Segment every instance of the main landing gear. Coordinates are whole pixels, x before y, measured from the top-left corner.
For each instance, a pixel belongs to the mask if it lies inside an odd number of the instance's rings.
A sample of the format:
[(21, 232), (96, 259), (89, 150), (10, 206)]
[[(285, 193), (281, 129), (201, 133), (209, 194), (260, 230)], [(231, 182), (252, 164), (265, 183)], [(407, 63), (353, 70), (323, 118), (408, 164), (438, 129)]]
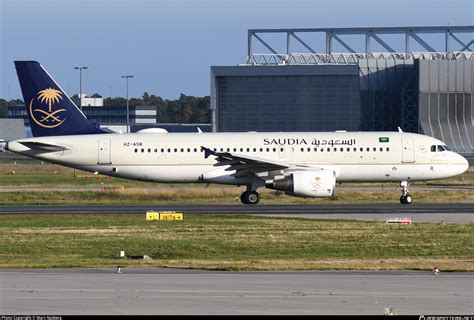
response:
[(242, 193), (240, 198), (242, 203), (245, 204), (258, 204), (260, 200), (260, 196), (258, 192), (254, 191), (246, 191)]
[(401, 193), (400, 202), (402, 204), (411, 204), (413, 200), (412, 196), (409, 193), (409, 189), (408, 191), (409, 185), (407, 181), (401, 181), (400, 186)]

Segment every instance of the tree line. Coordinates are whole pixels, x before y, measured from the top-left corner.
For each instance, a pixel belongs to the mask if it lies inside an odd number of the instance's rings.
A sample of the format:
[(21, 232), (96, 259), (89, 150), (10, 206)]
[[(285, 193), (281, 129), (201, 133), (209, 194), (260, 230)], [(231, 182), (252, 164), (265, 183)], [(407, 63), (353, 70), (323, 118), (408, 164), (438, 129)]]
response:
[[(175, 100), (170, 100), (145, 92), (141, 98), (129, 98), (129, 106), (155, 106), (157, 111), (157, 123), (211, 123), (210, 96), (201, 97), (189, 96), (181, 94), (179, 98)], [(6, 118), (8, 115), (8, 106), (24, 105), (24, 101), (17, 99), (8, 101), (0, 98), (0, 118)], [(126, 98), (118, 97), (110, 98), (104, 98), (104, 106), (125, 106), (127, 102)], [(76, 95), (70, 98), (79, 106), (79, 97)], [(96, 93), (89, 97), (96, 98), (101, 98), (103, 97)]]

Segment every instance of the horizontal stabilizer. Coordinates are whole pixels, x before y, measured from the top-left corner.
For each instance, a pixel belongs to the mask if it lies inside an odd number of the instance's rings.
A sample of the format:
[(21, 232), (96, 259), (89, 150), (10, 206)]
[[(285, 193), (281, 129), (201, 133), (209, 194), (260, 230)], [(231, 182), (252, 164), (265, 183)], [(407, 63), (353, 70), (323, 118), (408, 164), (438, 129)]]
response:
[(33, 150), (41, 151), (46, 152), (50, 152), (63, 151), (69, 149), (69, 148), (62, 146), (50, 144), (39, 142), (30, 141), (27, 141), (23, 142), (18, 142), (21, 144)]

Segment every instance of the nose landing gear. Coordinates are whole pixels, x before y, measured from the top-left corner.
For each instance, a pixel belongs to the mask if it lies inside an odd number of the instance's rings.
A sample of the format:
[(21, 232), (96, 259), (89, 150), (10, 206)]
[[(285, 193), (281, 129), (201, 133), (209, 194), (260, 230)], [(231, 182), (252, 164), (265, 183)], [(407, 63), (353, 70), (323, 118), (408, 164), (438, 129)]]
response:
[(401, 194), (400, 201), (401, 204), (411, 204), (413, 200), (412, 196), (409, 193), (409, 189), (408, 191), (409, 185), (407, 181), (401, 181), (399, 189), (401, 190)]

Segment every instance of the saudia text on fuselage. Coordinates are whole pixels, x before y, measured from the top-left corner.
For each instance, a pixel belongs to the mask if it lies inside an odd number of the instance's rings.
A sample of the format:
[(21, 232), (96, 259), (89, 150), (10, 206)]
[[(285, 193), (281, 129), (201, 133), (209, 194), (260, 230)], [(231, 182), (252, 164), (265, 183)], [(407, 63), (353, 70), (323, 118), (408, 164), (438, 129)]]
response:
[(301, 145), (328, 146), (332, 146), (347, 145), (351, 146), (356, 144), (356, 140), (354, 139), (343, 140), (337, 139), (328, 139), (330, 140), (324, 139), (320, 140), (315, 138), (311, 140), (303, 138), (278, 138), (274, 139), (268, 138), (264, 138), (264, 145)]

